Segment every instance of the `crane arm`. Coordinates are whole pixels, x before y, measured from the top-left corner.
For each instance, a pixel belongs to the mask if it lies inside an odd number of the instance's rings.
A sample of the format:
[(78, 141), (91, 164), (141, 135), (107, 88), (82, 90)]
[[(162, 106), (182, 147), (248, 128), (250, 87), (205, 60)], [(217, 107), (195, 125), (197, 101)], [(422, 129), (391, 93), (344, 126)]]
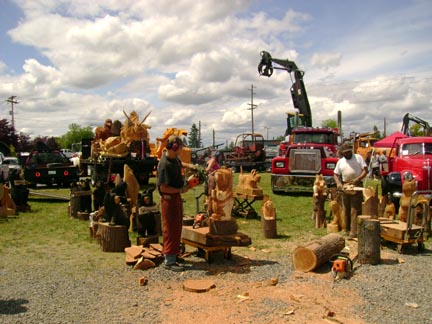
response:
[[(292, 72), (294, 75), (294, 81), (290, 89), (292, 99), (294, 107), (298, 109), (300, 114), (304, 115), (305, 121), (305, 126), (312, 127), (312, 117), (311, 110), (306, 91), (305, 86), (303, 81), (304, 71), (300, 70), (294, 62), (287, 59), (282, 59), (272, 58), (269, 52), (263, 51), (259, 54), (261, 55), (261, 60), (258, 66), (258, 71), (260, 75), (269, 77), (273, 74), (273, 70), (276, 69), (284, 70), (291, 74)], [(273, 62), (274, 63), (280, 66), (273, 66)]]
[(409, 135), (409, 125), (410, 121), (412, 121), (422, 126), (423, 127), (424, 135), (429, 137), (432, 133), (432, 129), (428, 122), (424, 120), (409, 113), (406, 113), (404, 117), (403, 116), (403, 121), (402, 125), (401, 130), (405, 135)]

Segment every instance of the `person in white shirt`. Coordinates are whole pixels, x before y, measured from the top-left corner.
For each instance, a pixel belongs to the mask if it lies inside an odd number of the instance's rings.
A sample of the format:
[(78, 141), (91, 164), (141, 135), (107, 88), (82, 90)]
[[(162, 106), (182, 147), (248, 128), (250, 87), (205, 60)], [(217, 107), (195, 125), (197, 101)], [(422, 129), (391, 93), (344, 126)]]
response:
[(344, 143), (341, 148), (342, 158), (339, 159), (334, 170), (334, 179), (339, 190), (343, 190), (344, 219), (345, 227), (345, 231), (351, 239), (357, 237), (357, 217), (361, 212), (363, 196), (362, 191), (356, 189), (355, 187), (362, 187), (363, 185), (362, 181), (366, 176), (368, 172), (368, 168), (364, 160), (361, 155), (353, 153), (353, 149), (350, 143)]

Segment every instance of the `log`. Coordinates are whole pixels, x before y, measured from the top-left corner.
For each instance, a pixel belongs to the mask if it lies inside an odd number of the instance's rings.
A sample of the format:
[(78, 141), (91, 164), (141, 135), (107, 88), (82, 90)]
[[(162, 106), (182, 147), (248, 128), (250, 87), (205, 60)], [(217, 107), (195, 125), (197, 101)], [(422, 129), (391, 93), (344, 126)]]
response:
[(109, 223), (99, 223), (98, 227), (98, 231), (100, 234), (100, 241), (101, 247), (103, 252), (123, 252), (126, 247), (130, 247), (131, 243), (129, 239), (128, 228), (125, 226), (120, 225), (110, 226)]
[(371, 187), (368, 187), (363, 190), (363, 197), (364, 197), (362, 205), (362, 214), (372, 216), (372, 218), (378, 218), (379, 213), (378, 210), (379, 200), (377, 196), (377, 190)]
[(315, 269), (324, 263), (329, 261), (331, 256), (335, 254), (340, 252), (345, 246), (345, 239), (340, 235), (335, 233), (331, 233), (322, 237), (307, 244), (307, 245), (298, 247), (294, 250), (292, 258), (293, 258), (294, 269), (297, 271), (309, 272)]
[(380, 243), (381, 239), (380, 234), (380, 222), (378, 219), (374, 219), (367, 215), (359, 215), (358, 218), (358, 262), (361, 264), (370, 264), (374, 265), (380, 263)]
[(213, 288), (215, 288), (215, 284), (214, 281), (210, 280), (202, 279), (188, 279), (190, 280), (186, 280), (183, 284), (183, 288), (185, 291), (192, 292), (200, 293), (209, 291)]

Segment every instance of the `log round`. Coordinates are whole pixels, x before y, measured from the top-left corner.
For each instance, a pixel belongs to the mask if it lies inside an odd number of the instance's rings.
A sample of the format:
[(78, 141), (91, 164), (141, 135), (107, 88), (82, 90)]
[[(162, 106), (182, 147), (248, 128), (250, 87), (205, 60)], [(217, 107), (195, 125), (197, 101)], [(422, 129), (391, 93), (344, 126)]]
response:
[(380, 231), (380, 220), (371, 218), (371, 216), (362, 215), (358, 217), (358, 262), (361, 264), (370, 264), (374, 265), (380, 263), (381, 258), (380, 255), (380, 246), (381, 242)]
[(304, 246), (296, 248), (293, 253), (293, 259), (294, 269), (297, 271), (309, 272), (315, 269), (324, 263), (329, 261), (331, 256), (335, 254), (340, 252), (345, 246), (345, 239), (340, 235), (335, 233), (331, 233), (316, 240), (311, 242)]
[(99, 223), (98, 228), (98, 233), (100, 236), (100, 241), (101, 247), (103, 252), (124, 252), (124, 249), (131, 246), (131, 243), (129, 239), (128, 230), (127, 226), (114, 225), (116, 226), (110, 226), (109, 223)]

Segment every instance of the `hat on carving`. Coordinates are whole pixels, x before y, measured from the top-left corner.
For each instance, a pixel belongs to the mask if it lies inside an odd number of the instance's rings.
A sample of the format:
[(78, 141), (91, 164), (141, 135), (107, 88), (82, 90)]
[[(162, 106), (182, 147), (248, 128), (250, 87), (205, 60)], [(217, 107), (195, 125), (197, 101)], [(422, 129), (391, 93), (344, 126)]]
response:
[(353, 151), (353, 148), (351, 144), (352, 143), (346, 142), (344, 143), (343, 143), (341, 147), (341, 151), (342, 153), (351, 152)]

